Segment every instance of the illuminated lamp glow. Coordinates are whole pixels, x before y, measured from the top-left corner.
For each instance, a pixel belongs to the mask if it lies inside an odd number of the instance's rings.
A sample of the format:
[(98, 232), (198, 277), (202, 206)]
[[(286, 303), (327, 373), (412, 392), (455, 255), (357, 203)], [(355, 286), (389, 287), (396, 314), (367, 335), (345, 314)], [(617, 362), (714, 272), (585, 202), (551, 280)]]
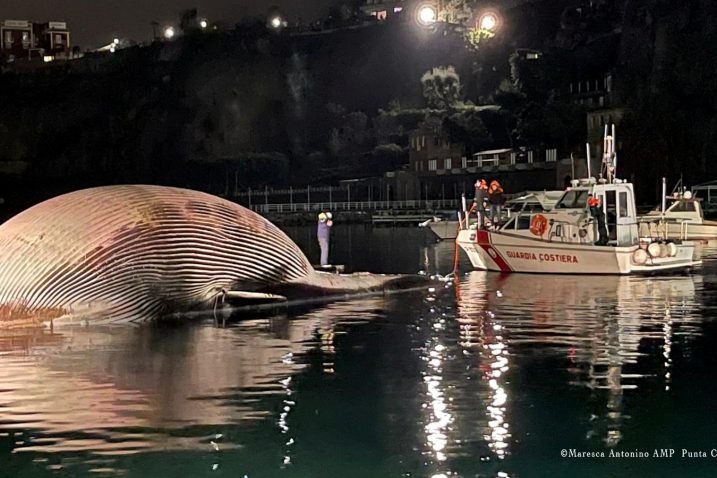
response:
[(484, 13), (480, 18), (479, 23), (479, 28), (483, 30), (492, 31), (496, 29), (498, 22), (497, 16), (493, 13)]
[(170, 27), (165, 28), (164, 33), (165, 38), (170, 39), (174, 37), (176, 33), (174, 28), (170, 26)]
[(429, 25), (435, 23), (437, 14), (435, 7), (427, 5), (420, 8), (418, 12), (418, 20), (421, 24), (425, 25)]
[(274, 16), (270, 21), (271, 26), (274, 28), (280, 28), (282, 24), (281, 18), (277, 16)]
[(199, 24), (202, 29), (206, 29), (208, 25), (208, 23), (206, 19), (202, 19)]

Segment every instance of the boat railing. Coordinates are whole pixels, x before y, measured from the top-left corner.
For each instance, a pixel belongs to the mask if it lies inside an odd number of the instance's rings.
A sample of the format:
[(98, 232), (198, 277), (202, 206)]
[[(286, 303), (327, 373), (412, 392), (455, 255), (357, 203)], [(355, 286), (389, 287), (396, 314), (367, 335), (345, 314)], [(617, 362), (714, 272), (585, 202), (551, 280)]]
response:
[(666, 217), (661, 215), (659, 216), (640, 216), (637, 220), (638, 227), (642, 225), (646, 225), (650, 236), (654, 236), (666, 240), (669, 234), (668, 227), (669, 224), (679, 224), (680, 228), (679, 237), (680, 240), (685, 240), (687, 237), (687, 226), (691, 219), (683, 218)]

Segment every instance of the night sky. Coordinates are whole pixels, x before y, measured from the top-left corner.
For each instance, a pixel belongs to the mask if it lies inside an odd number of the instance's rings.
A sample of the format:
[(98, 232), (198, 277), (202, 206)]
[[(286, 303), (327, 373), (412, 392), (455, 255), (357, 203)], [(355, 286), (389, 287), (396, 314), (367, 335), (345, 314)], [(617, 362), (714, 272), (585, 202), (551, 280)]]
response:
[(72, 43), (83, 48), (94, 48), (111, 42), (114, 37), (128, 38), (138, 41), (145, 41), (151, 38), (150, 22), (155, 19), (163, 25), (178, 22), (179, 12), (186, 9), (196, 7), (200, 16), (205, 17), (212, 21), (219, 21), (231, 26), (243, 17), (261, 15), (267, 12), (270, 6), (277, 5), (281, 7), (291, 22), (300, 18), (305, 21), (314, 19), (324, 14), (334, 0), (3, 0), (0, 9), (0, 19), (32, 20), (37, 21), (66, 21), (71, 31)]

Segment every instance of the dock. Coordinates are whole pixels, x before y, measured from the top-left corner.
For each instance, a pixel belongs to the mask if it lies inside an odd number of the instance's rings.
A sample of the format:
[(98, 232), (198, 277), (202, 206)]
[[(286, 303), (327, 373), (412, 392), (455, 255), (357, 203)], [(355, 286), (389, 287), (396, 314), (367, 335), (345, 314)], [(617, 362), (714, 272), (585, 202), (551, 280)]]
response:
[(250, 206), (252, 210), (272, 221), (281, 224), (310, 224), (316, 222), (316, 217), (320, 212), (329, 211), (343, 223), (369, 223), (377, 225), (416, 225), (439, 215), (454, 214), (460, 207), (460, 200), (417, 200), (413, 201), (356, 201), (334, 202), (298, 203), (269, 203)]

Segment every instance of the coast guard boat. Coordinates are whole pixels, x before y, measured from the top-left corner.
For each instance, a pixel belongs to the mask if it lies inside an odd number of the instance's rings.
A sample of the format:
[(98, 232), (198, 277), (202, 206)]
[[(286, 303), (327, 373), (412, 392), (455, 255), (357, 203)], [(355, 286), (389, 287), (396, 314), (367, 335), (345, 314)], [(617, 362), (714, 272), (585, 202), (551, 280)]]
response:
[[(640, 237), (638, 217), (636, 211), (633, 184), (615, 177), (617, 158), (614, 148), (615, 129), (610, 136), (605, 130), (603, 163), (600, 179), (590, 178), (573, 181), (552, 210), (540, 213), (525, 213), (516, 215), (498, 230), (482, 230), (463, 222), (456, 241), (467, 254), (476, 269), (509, 272), (584, 274), (616, 274), (647, 273), (685, 269), (701, 264), (694, 257), (694, 242)], [(595, 245), (598, 238), (596, 223), (590, 212), (587, 201), (590, 195), (601, 199), (601, 207), (605, 215), (609, 238), (607, 245)]]

